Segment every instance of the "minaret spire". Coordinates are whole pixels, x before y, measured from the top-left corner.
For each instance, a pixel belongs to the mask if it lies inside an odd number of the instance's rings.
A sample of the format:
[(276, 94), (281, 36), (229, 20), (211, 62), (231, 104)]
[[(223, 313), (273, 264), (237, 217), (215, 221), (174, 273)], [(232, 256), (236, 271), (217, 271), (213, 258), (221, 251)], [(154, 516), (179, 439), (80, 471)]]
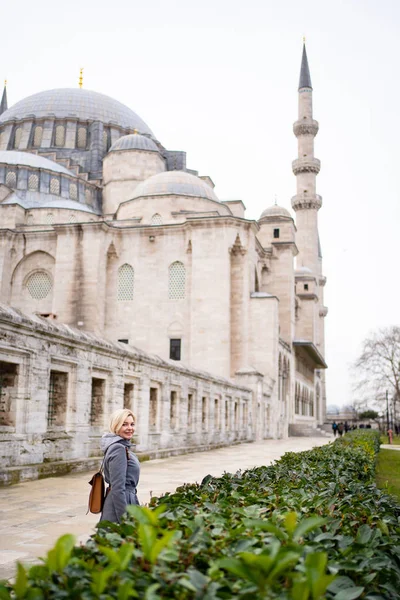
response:
[(308, 88), (312, 89), (312, 86), (310, 73), (307, 56), (305, 42), (304, 40), (303, 47), (303, 52), (302, 57), (300, 74), (299, 83), (299, 90), (304, 88)]
[(301, 64), (299, 86), (298, 120), (293, 124), (294, 133), (298, 140), (298, 158), (291, 164), (297, 180), (297, 193), (292, 199), (292, 206), (296, 213), (296, 224), (298, 232), (296, 238), (299, 254), (297, 260), (299, 266), (306, 266), (317, 274), (319, 266), (317, 213), (322, 204), (322, 197), (316, 194), (316, 176), (320, 170), (320, 162), (314, 155), (314, 139), (318, 131), (318, 122), (313, 119), (312, 95), (313, 91), (305, 44), (304, 42)]
[(7, 80), (4, 81), (4, 86), (3, 93), (0, 105), (0, 115), (4, 113), (8, 108), (7, 97)]

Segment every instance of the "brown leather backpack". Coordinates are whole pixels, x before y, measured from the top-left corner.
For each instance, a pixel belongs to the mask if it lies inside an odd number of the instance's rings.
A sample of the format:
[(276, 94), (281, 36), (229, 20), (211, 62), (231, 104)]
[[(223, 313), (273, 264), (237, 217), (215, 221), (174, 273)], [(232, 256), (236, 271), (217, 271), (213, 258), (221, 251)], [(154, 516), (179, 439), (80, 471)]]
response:
[[(108, 486), (107, 491), (106, 490), (104, 477), (103, 472), (105, 459), (106, 457), (107, 451), (106, 451), (99, 471), (93, 475), (89, 483), (92, 486), (90, 491), (88, 503), (88, 509), (86, 515), (90, 512), (94, 514), (98, 514), (102, 512), (104, 504), (104, 502), (108, 492), (111, 490), (111, 486)], [(129, 459), (129, 453), (128, 448), (125, 448), (126, 452), (127, 462)]]

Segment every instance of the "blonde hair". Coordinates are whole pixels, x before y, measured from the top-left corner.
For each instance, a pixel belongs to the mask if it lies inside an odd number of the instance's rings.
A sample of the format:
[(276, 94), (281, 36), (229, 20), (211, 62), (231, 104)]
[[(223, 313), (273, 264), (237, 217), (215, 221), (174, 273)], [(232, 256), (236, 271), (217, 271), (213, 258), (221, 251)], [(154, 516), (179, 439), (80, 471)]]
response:
[(136, 418), (133, 412), (129, 409), (124, 409), (118, 409), (112, 413), (109, 424), (109, 430), (111, 433), (118, 434), (118, 432), (121, 428), (125, 420), (130, 416), (131, 416), (136, 424)]

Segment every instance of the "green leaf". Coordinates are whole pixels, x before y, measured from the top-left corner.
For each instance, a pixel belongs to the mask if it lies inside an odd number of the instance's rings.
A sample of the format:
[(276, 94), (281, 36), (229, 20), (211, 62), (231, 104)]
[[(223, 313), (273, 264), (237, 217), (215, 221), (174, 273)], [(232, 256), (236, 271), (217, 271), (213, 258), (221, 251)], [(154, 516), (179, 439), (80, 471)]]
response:
[(120, 561), (120, 569), (121, 571), (126, 569), (132, 557), (134, 550), (134, 545), (131, 543), (126, 543), (121, 546), (119, 553)]
[(355, 600), (355, 599), (360, 597), (363, 592), (365, 588), (363, 587), (350, 587), (352, 588), (348, 588), (345, 590), (341, 590), (334, 598), (334, 600)]
[(110, 566), (100, 571), (92, 573), (92, 582), (90, 587), (94, 594), (100, 596), (104, 591), (107, 585), (108, 581), (114, 572), (114, 566)]
[(58, 539), (53, 549), (50, 550), (47, 554), (47, 558), (46, 563), (50, 571), (55, 571), (60, 572), (64, 569), (68, 562), (70, 558), (73, 549), (75, 545), (75, 536), (69, 534), (65, 534)]
[(27, 589), (27, 576), (26, 571), (22, 564), (18, 562), (17, 565), (17, 573), (15, 583), (13, 589), (15, 593), (17, 598), (22, 598), (25, 596)]
[(120, 600), (129, 600), (129, 598), (135, 597), (135, 598), (139, 597), (138, 593), (133, 589), (133, 583), (130, 581), (125, 581), (123, 584), (118, 586), (117, 595), (117, 599)]
[(313, 516), (308, 518), (301, 521), (297, 527), (293, 535), (293, 539), (296, 541), (305, 536), (305, 535), (313, 530), (317, 529), (328, 522), (329, 519), (316, 516)]
[(292, 511), (292, 512), (287, 513), (284, 520), (284, 524), (287, 532), (288, 532), (290, 536), (292, 536), (295, 530), (297, 525), (298, 517), (296, 512)]
[(167, 531), (163, 536), (155, 541), (152, 546), (149, 557), (150, 562), (154, 564), (157, 560), (158, 557), (162, 550), (170, 544), (175, 535), (175, 531)]
[(310, 589), (306, 581), (295, 581), (293, 584), (291, 592), (291, 598), (294, 600), (308, 600), (309, 598), (310, 593)]
[(160, 585), (161, 584), (156, 583), (151, 585), (146, 589), (145, 596), (144, 595), (145, 600), (160, 600), (161, 598), (162, 597), (155, 593), (159, 589)]
[(11, 594), (4, 585), (0, 584), (0, 600), (11, 600)]
[(145, 559), (152, 563), (152, 549), (154, 544), (156, 540), (156, 532), (153, 526), (151, 525), (140, 524), (138, 528), (138, 535)]
[(368, 525), (364, 524), (358, 529), (355, 541), (355, 542), (359, 544), (364, 545), (368, 543), (370, 539), (372, 534), (372, 530)]
[(210, 578), (206, 576), (199, 571), (194, 569), (189, 572), (189, 577), (190, 581), (193, 585), (196, 591), (203, 592), (210, 580)]

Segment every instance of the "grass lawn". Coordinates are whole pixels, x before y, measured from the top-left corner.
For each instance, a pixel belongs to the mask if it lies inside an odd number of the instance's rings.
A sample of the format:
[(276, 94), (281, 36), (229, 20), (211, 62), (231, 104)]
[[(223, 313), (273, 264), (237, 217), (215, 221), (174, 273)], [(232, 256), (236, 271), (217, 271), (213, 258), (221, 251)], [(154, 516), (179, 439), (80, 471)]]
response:
[(379, 488), (383, 489), (394, 496), (400, 501), (400, 450), (381, 449), (378, 455), (376, 470), (376, 483)]
[[(389, 442), (389, 440), (387, 434), (385, 435), (381, 435), (381, 439), (380, 437), (381, 444), (388, 444)], [(393, 445), (400, 445), (400, 436), (393, 435)]]

